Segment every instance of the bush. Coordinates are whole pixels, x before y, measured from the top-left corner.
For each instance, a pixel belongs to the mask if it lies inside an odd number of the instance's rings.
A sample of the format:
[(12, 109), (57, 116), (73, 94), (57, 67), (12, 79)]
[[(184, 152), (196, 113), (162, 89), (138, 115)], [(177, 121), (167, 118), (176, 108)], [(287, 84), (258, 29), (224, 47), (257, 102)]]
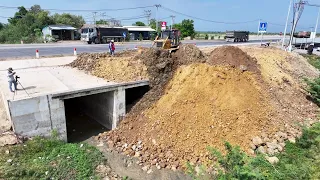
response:
[(143, 39), (143, 37), (141, 33), (139, 35), (139, 40), (142, 41)]
[(316, 103), (319, 105), (320, 105), (320, 77), (318, 78), (311, 80), (313, 79), (305, 79), (306, 84), (307, 82), (307, 87), (306, 89), (309, 93), (311, 97), (314, 101)]
[(211, 40), (214, 40), (216, 38), (213, 36), (211, 36)]
[(205, 40), (208, 40), (208, 34), (205, 34)]

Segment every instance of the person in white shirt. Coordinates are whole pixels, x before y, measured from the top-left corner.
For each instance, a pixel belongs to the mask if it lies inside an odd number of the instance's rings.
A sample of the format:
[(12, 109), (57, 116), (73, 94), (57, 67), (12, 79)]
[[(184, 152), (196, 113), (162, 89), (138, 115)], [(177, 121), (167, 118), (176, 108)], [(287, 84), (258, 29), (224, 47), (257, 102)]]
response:
[[(16, 71), (15, 73), (11, 67), (9, 68), (8, 69), (8, 76), (7, 74), (9, 85), (9, 89), (11, 92), (15, 92), (15, 90), (19, 90), (17, 88), (17, 83), (14, 77), (14, 76), (16, 73)], [(12, 83), (14, 86), (14, 90), (12, 90)]]

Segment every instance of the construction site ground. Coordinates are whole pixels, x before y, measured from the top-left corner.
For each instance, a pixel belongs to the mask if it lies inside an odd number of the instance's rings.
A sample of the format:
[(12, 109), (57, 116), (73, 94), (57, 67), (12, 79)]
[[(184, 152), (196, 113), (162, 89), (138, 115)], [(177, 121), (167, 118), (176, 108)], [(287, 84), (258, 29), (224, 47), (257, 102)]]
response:
[[(308, 99), (303, 78), (314, 78), (319, 76), (319, 71), (309, 64), (306, 59), (296, 53), (289, 53), (274, 47), (246, 46), (237, 47), (233, 46), (227, 46), (199, 49), (192, 44), (181, 46), (176, 53), (171, 54), (167, 51), (148, 48), (140, 48), (136, 51), (124, 51), (112, 57), (106, 53), (82, 54), (65, 67), (43, 67), (43, 71), (54, 75), (55, 79), (60, 79), (55, 75), (63, 71), (67, 71), (71, 81), (74, 74), (85, 76), (94, 75), (87, 81), (95, 81), (103, 83), (112, 83), (133, 81), (148, 79), (151, 89), (137, 102), (115, 130), (102, 133), (95, 137), (91, 138), (88, 142), (98, 147), (110, 159), (109, 164), (114, 171), (121, 176), (128, 176), (137, 179), (186, 179), (183, 173), (171, 173), (176, 171), (180, 172), (186, 169), (186, 163), (189, 162), (194, 165), (209, 165), (213, 160), (206, 147), (210, 146), (224, 152), (224, 142), (228, 141), (233, 145), (239, 145), (242, 150), (252, 155), (258, 151), (271, 156), (284, 150), (285, 140), (291, 140), (302, 134), (300, 124), (310, 125), (317, 121), (317, 106)], [(37, 78), (37, 71), (20, 69), (27, 78)], [(6, 84), (5, 79), (1, 79), (1, 84)], [(32, 85), (26, 82), (27, 87)]]

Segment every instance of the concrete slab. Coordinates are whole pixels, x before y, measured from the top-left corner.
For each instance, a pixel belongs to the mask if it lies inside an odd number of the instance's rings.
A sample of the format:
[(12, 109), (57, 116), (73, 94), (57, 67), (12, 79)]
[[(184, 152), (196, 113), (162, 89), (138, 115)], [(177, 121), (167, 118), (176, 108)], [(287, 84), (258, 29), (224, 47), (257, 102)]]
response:
[[(28, 94), (32, 97), (38, 96), (46, 94), (52, 94), (58, 92), (74, 90), (93, 87), (115, 84), (114, 82), (109, 82), (103, 79), (92, 76), (82, 71), (75, 69), (67, 67), (61, 67), (58, 65), (64, 65), (69, 63), (73, 61), (76, 57), (61, 57), (57, 58), (53, 58), (34, 60), (24, 60), (4, 61), (0, 61), (0, 90), (5, 98), (5, 100), (12, 100), (21, 99), (29, 97)], [(17, 75), (21, 77), (19, 80), (27, 92), (23, 90), (19, 90), (16, 94), (10, 92), (8, 87), (7, 76), (7, 72), (6, 68), (11, 67), (17, 72)], [(22, 89), (21, 85), (17, 85), (19, 89)]]

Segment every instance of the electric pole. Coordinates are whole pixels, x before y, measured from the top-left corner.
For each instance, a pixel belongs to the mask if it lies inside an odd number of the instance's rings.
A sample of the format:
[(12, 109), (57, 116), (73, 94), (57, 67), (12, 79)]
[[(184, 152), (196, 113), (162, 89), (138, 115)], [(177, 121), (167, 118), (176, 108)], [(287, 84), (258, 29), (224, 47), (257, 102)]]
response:
[(151, 10), (146, 10), (144, 11), (147, 18), (147, 23), (149, 27), (150, 23), (151, 11)]
[(158, 8), (162, 6), (160, 4), (156, 4), (158, 5), (155, 5), (157, 9), (156, 14), (156, 31), (158, 34)]
[(174, 20), (175, 16), (171, 15), (170, 18), (171, 16), (171, 26), (170, 30), (172, 30), (174, 24)]
[(94, 25), (96, 25), (96, 16), (97, 12), (93, 12), (93, 15)]
[(289, 49), (288, 49), (290, 53), (292, 50), (292, 46), (293, 36), (298, 22), (301, 16), (304, 9), (304, 5), (307, 3), (301, 0), (299, 2), (294, 5), (294, 19), (292, 27), (292, 29), (289, 42)]
[(288, 11), (286, 23), (284, 31), (284, 34), (282, 42), (282, 48), (284, 46), (285, 42), (286, 33), (288, 24), (289, 16), (290, 16), (290, 12), (293, 1), (294, 0), (290, 0), (289, 8)]
[(318, 26), (319, 19), (320, 13), (320, 8), (319, 6), (318, 17), (317, 15), (317, 20), (314, 32), (315, 34), (313, 38), (313, 43), (315, 43), (315, 40)]

